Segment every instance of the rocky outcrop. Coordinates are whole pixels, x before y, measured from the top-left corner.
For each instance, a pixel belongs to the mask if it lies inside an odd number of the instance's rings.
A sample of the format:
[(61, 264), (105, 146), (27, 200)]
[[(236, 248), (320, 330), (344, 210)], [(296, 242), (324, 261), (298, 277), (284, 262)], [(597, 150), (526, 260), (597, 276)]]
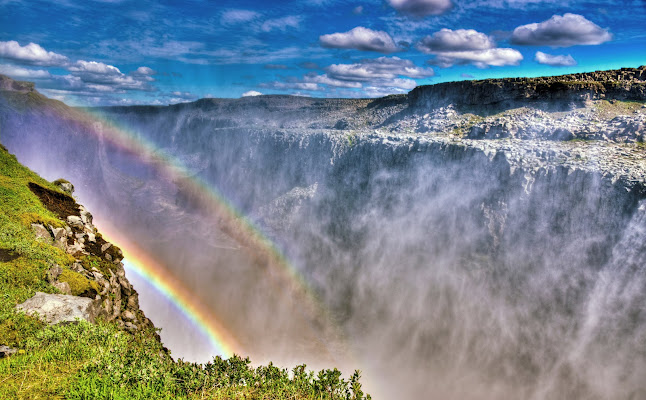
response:
[[(122, 326), (130, 330), (135, 330), (153, 327), (152, 323), (139, 308), (138, 294), (126, 278), (123, 263), (123, 253), (118, 247), (104, 240), (93, 224), (92, 214), (83, 206), (76, 203), (72, 197), (32, 183), (29, 188), (40, 198), (42, 203), (63, 221), (60, 227), (51, 224), (33, 223), (32, 227), (37, 239), (60, 248), (75, 258), (75, 262), (68, 268), (53, 264), (47, 274), (47, 280), (63, 294), (61, 295), (46, 295), (41, 292), (18, 307), (28, 313), (35, 312), (46, 318), (47, 322), (54, 323), (72, 320), (77, 317), (92, 322), (100, 315), (110, 321), (114, 320)], [(74, 186), (66, 181), (62, 181), (65, 190), (71, 194)]]
[(479, 107), (494, 106), (515, 107), (539, 102), (548, 107), (553, 108), (574, 103), (581, 103), (587, 100), (615, 99), (620, 100), (646, 100), (646, 65), (638, 68), (623, 68), (619, 70), (597, 71), (589, 73), (573, 74), (559, 76), (532, 78), (513, 78), (452, 82), (417, 87), (408, 94), (409, 103), (413, 108), (430, 109), (452, 104), (457, 107)]
[(0, 75), (0, 90), (20, 92), (26, 93), (28, 92), (32, 92), (35, 90), (35, 86), (33, 82), (16, 81), (4, 75)]
[(17, 309), (25, 312), (26, 314), (39, 317), (49, 324), (58, 324), (64, 322), (73, 322), (77, 320), (83, 320), (94, 323), (98, 316), (102, 315), (103, 311), (98, 300), (82, 297), (68, 295), (54, 294), (49, 294), (37, 292), (35, 296), (18, 305)]

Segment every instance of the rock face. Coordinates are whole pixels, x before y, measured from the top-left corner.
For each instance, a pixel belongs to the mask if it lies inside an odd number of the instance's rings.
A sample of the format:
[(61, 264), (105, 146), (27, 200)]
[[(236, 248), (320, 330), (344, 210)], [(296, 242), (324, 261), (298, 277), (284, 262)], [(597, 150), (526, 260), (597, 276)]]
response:
[(56, 324), (64, 322), (72, 322), (78, 319), (94, 323), (96, 319), (102, 312), (100, 304), (97, 300), (76, 296), (52, 294), (48, 294), (37, 292), (37, 294), (23, 303), (18, 305), (16, 308), (30, 315), (37, 315), (49, 324)]
[(50, 323), (72, 320), (77, 317), (93, 322), (97, 315), (102, 315), (108, 320), (115, 320), (121, 325), (131, 330), (152, 327), (152, 323), (139, 308), (138, 295), (126, 278), (122, 262), (123, 254), (119, 248), (104, 240), (92, 222), (93, 218), (90, 212), (83, 206), (76, 203), (72, 197), (67, 197), (40, 186), (33, 184), (29, 187), (52, 212), (56, 212), (65, 223), (63, 227), (56, 228), (50, 225), (31, 224), (37, 238), (60, 248), (76, 258), (70, 270), (53, 264), (47, 275), (48, 281), (64, 295), (47, 295), (40, 293), (19, 307), (25, 311), (38, 313), (45, 316)]
[(457, 107), (471, 106), (482, 107), (494, 105), (509, 107), (514, 107), (537, 103), (553, 108), (564, 104), (581, 103), (587, 100), (615, 99), (620, 100), (646, 100), (646, 65), (639, 68), (624, 68), (620, 70), (604, 71), (550, 77), (493, 79), (474, 81), (451, 82), (418, 87), (411, 91), (408, 97), (410, 105), (416, 108), (435, 108), (451, 104)]

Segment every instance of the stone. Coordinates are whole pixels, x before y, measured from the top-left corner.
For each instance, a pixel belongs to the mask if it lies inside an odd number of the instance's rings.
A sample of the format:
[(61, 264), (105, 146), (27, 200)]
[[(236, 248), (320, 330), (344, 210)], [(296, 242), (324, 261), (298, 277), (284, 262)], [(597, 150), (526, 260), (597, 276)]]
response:
[(72, 295), (71, 288), (68, 282), (57, 282), (52, 285), (56, 288), (61, 292), (64, 294), (68, 295)]
[(48, 270), (47, 274), (47, 278), (48, 282), (53, 283), (55, 283), (62, 272), (63, 268), (56, 264)]
[(132, 322), (125, 322), (125, 328), (131, 331), (137, 330), (136, 324), (135, 326)]
[(96, 237), (94, 233), (87, 233), (88, 241), (94, 243), (96, 243)]
[(67, 217), (67, 221), (69, 225), (76, 228), (83, 229), (84, 225), (82, 220), (80, 217), (71, 215)]
[(59, 180), (54, 181), (54, 185), (58, 186), (61, 190), (70, 195), (72, 195), (73, 194), (75, 189), (74, 188), (73, 184), (63, 179), (59, 179)]
[(36, 235), (37, 239), (39, 239), (43, 240), (48, 243), (52, 243), (53, 239), (49, 231), (42, 224), (38, 224), (32, 223), (31, 226), (32, 229)]
[(94, 323), (96, 319), (102, 312), (100, 306), (95, 300), (83, 297), (58, 294), (49, 294), (37, 292), (34, 296), (23, 303), (15, 307), (19, 310), (23, 311), (27, 314), (37, 316), (42, 320), (51, 325), (66, 322), (73, 322), (78, 319)]
[(128, 310), (125, 310), (121, 315), (124, 320), (128, 320), (132, 321), (136, 318), (135, 314)]
[(111, 243), (105, 243), (105, 244), (101, 246), (101, 251), (102, 253), (109, 249), (112, 245)]
[(3, 345), (1, 346), (0, 347), (0, 359), (3, 358), (8, 357), (17, 353), (17, 349), (12, 348), (4, 345)]

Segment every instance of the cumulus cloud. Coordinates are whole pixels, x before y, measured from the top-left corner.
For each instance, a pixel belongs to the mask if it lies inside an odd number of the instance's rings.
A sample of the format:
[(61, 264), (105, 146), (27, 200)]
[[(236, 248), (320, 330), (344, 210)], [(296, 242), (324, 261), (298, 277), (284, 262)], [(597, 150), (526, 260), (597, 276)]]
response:
[(331, 78), (340, 80), (364, 82), (382, 79), (393, 79), (400, 76), (417, 79), (425, 78), (433, 76), (434, 72), (432, 68), (422, 67), (416, 66), (412, 61), (395, 57), (380, 57), (376, 59), (365, 59), (358, 63), (348, 64), (333, 64), (326, 68), (326, 72)]
[(26, 64), (42, 66), (63, 66), (68, 63), (68, 58), (62, 55), (46, 50), (36, 43), (30, 43), (24, 46), (20, 46), (19, 42), (13, 41), (0, 42), (0, 58), (4, 58), (16, 62)]
[(330, 78), (327, 74), (323, 74), (319, 75), (315, 73), (306, 75), (303, 79), (306, 82), (328, 85), (328, 86), (346, 88), (361, 88), (362, 84), (359, 82), (355, 82), (336, 79)]
[(350, 64), (334, 64), (325, 68), (325, 73), (321, 74), (311, 72), (300, 78), (290, 77), (284, 82), (273, 82), (261, 84), (260, 87), (282, 90), (286, 89), (312, 91), (322, 91), (327, 89), (328, 93), (341, 94), (352, 97), (363, 96), (372, 97), (396, 93), (404, 93), (414, 88), (417, 84), (414, 79), (425, 78), (435, 75), (432, 68), (416, 66), (412, 61), (394, 57), (382, 57), (375, 59), (364, 59), (359, 62)]
[(231, 9), (223, 12), (220, 17), (220, 22), (224, 25), (234, 25), (249, 22), (258, 18), (262, 15), (255, 11), (240, 9)]
[(417, 17), (423, 17), (431, 15), (439, 15), (445, 13), (453, 7), (451, 0), (388, 0), (388, 4), (396, 10), (404, 14)]
[(251, 90), (246, 92), (245, 92), (240, 96), (243, 97), (249, 97), (258, 96), (262, 95), (262, 93), (257, 91)]
[[(151, 90), (152, 88), (146, 83), (152, 79), (147, 75), (153, 71), (145, 66), (143, 70), (138, 69), (135, 74), (127, 75), (121, 72), (117, 67), (100, 62), (79, 60), (76, 63), (68, 67), (73, 76), (80, 78), (82, 82), (86, 84), (86, 86), (98, 91), (121, 90)], [(142, 75), (141, 70), (147, 73)]]
[(511, 43), (522, 45), (530, 45), (560, 47), (565, 47), (577, 45), (597, 45), (608, 41), (612, 39), (612, 34), (580, 15), (576, 14), (567, 13), (562, 16), (558, 15), (554, 15), (549, 19), (540, 23), (534, 23), (521, 26), (514, 29), (511, 38)]
[(444, 68), (462, 64), (473, 64), (480, 68), (491, 66), (518, 65), (523, 58), (522, 54), (517, 50), (509, 48), (497, 48), (493, 39), (485, 34), (471, 29), (461, 29), (455, 30), (443, 29), (422, 39), (417, 45), (417, 49), (427, 54), (432, 54), (436, 56), (426, 63)]
[(470, 29), (463, 29), (453, 30), (444, 28), (433, 34), (425, 37), (417, 44), (417, 48), (424, 53), (432, 53), (450, 51), (460, 51), (483, 50), (496, 47), (495, 43), (490, 37), (483, 33)]
[(495, 48), (493, 49), (467, 51), (445, 52), (439, 53), (432, 59), (426, 62), (431, 65), (436, 65), (445, 68), (455, 65), (468, 64), (472, 64), (479, 68), (486, 68), (490, 66), (497, 66), (518, 65), (523, 58), (522, 54), (517, 50), (509, 48)]
[(570, 55), (552, 55), (537, 51), (535, 55), (535, 59), (538, 63), (553, 66), (573, 66), (577, 65), (576, 60)]
[(44, 70), (33, 70), (11, 65), (4, 65), (0, 64), (0, 74), (3, 74), (15, 79), (39, 79), (48, 78), (52, 76), (48, 71)]
[(320, 44), (324, 47), (329, 48), (354, 49), (365, 51), (372, 51), (384, 53), (391, 53), (401, 50), (395, 43), (390, 35), (383, 31), (375, 31), (364, 27), (358, 26), (347, 32), (329, 34), (323, 35), (319, 37)]
[(152, 69), (148, 67), (143, 66), (139, 67), (138, 67), (136, 71), (133, 72), (133, 74), (150, 76), (151, 75), (155, 75), (156, 73), (157, 72)]
[(321, 87), (317, 84), (312, 82), (302, 82), (297, 81), (293, 82), (274, 82), (262, 83), (258, 86), (264, 88), (279, 90), (293, 90), (316, 91), (320, 91)]
[(302, 17), (295, 15), (292, 15), (274, 19), (269, 19), (263, 22), (260, 28), (263, 32), (280, 31), (286, 31), (290, 28), (295, 29), (299, 29), (302, 21)]

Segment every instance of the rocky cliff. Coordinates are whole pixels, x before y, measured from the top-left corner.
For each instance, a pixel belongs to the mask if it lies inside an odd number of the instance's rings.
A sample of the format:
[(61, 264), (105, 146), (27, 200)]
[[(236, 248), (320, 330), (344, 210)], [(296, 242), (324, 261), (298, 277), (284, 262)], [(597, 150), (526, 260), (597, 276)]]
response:
[[(154, 326), (139, 308), (138, 294), (126, 277), (122, 261), (123, 255), (120, 249), (104, 239), (93, 224), (92, 214), (71, 197), (74, 189), (72, 184), (62, 179), (56, 182), (66, 193), (56, 192), (32, 182), (29, 183), (29, 188), (41, 201), (46, 208), (59, 217), (62, 223), (55, 225), (36, 222), (30, 225), (37, 239), (46, 244), (55, 246), (74, 258), (72, 265), (65, 268), (53, 263), (47, 273), (47, 279), (63, 296), (49, 295), (40, 293), (18, 307), (26, 312), (38, 314), (52, 324), (73, 320), (76, 316), (94, 323), (99, 317), (109, 321), (116, 321), (120, 327), (133, 331), (144, 329), (154, 330)], [(83, 310), (80, 315), (75, 313), (76, 306)]]
[(646, 65), (638, 68), (624, 68), (620, 70), (599, 71), (548, 77), (492, 79), (444, 83), (417, 87), (408, 94), (409, 103), (412, 107), (424, 109), (442, 107), (451, 104), (457, 107), (517, 107), (539, 103), (543, 107), (555, 109), (560, 107), (580, 104), (586, 101), (607, 99), (643, 101), (646, 97)]

